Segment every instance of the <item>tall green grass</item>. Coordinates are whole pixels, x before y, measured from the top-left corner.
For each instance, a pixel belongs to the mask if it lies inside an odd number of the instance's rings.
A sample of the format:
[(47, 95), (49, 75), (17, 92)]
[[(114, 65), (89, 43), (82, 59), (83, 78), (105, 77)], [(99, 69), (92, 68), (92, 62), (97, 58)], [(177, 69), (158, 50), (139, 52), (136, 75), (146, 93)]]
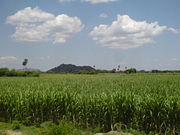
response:
[(65, 75), (53, 77), (54, 76), (35, 78), (0, 78), (0, 120), (6, 121), (19, 120), (26, 123), (39, 123), (51, 120), (56, 123), (59, 120), (64, 120), (71, 121), (77, 124), (81, 127), (92, 128), (101, 127), (103, 131), (108, 131), (113, 129), (114, 124), (118, 123), (122, 124), (124, 128), (131, 128), (144, 131), (148, 133), (151, 131), (163, 134), (180, 134), (180, 74), (161, 74), (157, 75), (147, 74), (139, 74), (135, 75), (96, 75), (92, 76), (86, 75), (85, 76), (79, 75)]

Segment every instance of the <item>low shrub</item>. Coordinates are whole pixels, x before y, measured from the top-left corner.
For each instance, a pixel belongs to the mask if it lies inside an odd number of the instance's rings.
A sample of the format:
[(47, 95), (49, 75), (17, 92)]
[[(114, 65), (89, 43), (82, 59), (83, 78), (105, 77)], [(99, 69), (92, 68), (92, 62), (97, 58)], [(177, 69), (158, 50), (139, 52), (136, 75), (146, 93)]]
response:
[(22, 77), (27, 77), (25, 76), (30, 77), (39, 77), (39, 73), (37, 72), (29, 71), (21, 72), (17, 72), (17, 71), (13, 69), (14, 70), (10, 70), (7, 68), (0, 68), (0, 78), (2, 76), (13, 77), (17, 77), (15, 76)]
[(77, 73), (79, 74), (97, 74), (97, 72), (95, 70), (91, 71), (82, 70)]
[(0, 76), (6, 76), (6, 75), (9, 71), (9, 69), (7, 68), (0, 68)]
[(15, 130), (20, 129), (20, 122), (18, 121), (12, 121), (12, 130)]
[(124, 71), (124, 72), (129, 74), (132, 73), (136, 73), (137, 72), (135, 68), (131, 68)]
[(50, 135), (81, 135), (82, 133), (82, 131), (78, 129), (77, 128), (73, 123), (62, 121), (60, 121), (59, 125), (53, 124), (55, 123), (47, 122), (46, 122), (40, 125), (44, 128), (46, 128), (46, 132), (43, 134)]

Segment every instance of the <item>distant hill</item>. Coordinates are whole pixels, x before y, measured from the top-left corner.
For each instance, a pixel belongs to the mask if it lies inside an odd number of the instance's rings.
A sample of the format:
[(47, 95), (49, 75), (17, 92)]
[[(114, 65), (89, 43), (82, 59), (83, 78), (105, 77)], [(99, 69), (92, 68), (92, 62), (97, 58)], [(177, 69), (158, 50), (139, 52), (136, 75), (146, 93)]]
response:
[(90, 66), (78, 66), (71, 64), (62, 64), (57, 67), (53, 68), (48, 71), (52, 72), (51, 71), (55, 73), (78, 73), (78, 72), (83, 70), (84, 71), (91, 71), (96, 70)]

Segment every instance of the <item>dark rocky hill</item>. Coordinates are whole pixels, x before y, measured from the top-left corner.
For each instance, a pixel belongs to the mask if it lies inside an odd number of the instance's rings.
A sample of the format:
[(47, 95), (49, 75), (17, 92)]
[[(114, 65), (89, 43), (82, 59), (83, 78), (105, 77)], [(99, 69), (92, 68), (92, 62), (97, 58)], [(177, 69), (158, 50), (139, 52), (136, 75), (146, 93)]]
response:
[(53, 68), (49, 70), (50, 72), (59, 73), (78, 73), (80, 71), (91, 71), (96, 70), (90, 66), (78, 66), (71, 64), (62, 64), (57, 67)]

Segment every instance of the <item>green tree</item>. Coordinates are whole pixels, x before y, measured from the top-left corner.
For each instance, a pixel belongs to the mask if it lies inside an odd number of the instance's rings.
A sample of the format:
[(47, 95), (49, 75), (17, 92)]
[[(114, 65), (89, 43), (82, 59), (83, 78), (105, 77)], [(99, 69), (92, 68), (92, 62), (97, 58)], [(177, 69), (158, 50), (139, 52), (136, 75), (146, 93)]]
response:
[(129, 74), (132, 73), (136, 73), (138, 71), (134, 68), (131, 68), (124, 71), (124, 72)]
[(116, 69), (115, 68), (110, 71), (112, 73), (116, 73)]
[(120, 65), (118, 65), (117, 71), (120, 71)]
[(23, 66), (26, 66), (28, 62), (28, 59), (24, 59), (24, 61), (22, 63)]

